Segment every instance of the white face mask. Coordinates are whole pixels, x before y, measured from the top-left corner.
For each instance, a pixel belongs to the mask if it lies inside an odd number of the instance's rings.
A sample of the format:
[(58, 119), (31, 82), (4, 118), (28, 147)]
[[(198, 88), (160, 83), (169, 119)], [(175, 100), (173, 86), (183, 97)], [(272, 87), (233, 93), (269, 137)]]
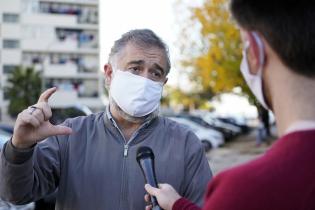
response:
[(119, 107), (126, 113), (134, 117), (142, 117), (147, 115), (158, 109), (160, 104), (160, 100), (162, 95), (163, 85), (162, 83), (153, 81), (144, 77), (136, 75), (126, 71), (116, 70), (114, 76), (110, 86), (110, 92), (111, 96)]
[(246, 42), (243, 52), (243, 56), (240, 68), (244, 78), (247, 84), (257, 99), (261, 104), (264, 108), (269, 109), (265, 99), (262, 84), (262, 73), (263, 67), (265, 60), (264, 51), (264, 47), (262, 42), (258, 35), (254, 32), (252, 32), (252, 34), (254, 38), (258, 45), (259, 51), (259, 67), (258, 71), (256, 75), (251, 74), (250, 69), (248, 62), (247, 55), (247, 51), (249, 47), (249, 42)]

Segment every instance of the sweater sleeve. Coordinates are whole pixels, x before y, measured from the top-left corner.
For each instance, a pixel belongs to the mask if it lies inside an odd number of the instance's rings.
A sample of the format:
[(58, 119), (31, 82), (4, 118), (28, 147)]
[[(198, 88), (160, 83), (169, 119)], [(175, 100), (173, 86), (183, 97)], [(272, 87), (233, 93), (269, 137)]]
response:
[(181, 198), (177, 200), (174, 204), (172, 210), (201, 210), (201, 208), (200, 208), (188, 200), (184, 198)]
[(39, 199), (55, 191), (59, 183), (62, 152), (67, 141), (68, 136), (54, 136), (48, 138), (29, 149), (22, 150), (14, 147), (10, 141), (7, 142), (1, 152), (0, 161), (0, 197), (4, 200), (19, 205), (28, 203)]
[(13, 146), (12, 141), (12, 139), (11, 139), (4, 145), (3, 154), (4, 152), (4, 157), (10, 162), (14, 164), (20, 164), (27, 161), (28, 159), (32, 157), (34, 151), (35, 143), (32, 147), (24, 149), (19, 149)]
[[(60, 169), (60, 151), (58, 142), (56, 138), (51, 137), (42, 142), (37, 144), (32, 150), (26, 152), (13, 148), (10, 141), (6, 144), (1, 154), (0, 173), (0, 195), (2, 199), (18, 205), (25, 204), (39, 199), (46, 195), (55, 191), (59, 183)], [(7, 148), (10, 152), (6, 152)]]
[(202, 207), (204, 199), (204, 195), (206, 191), (208, 182), (212, 179), (212, 173), (210, 169), (208, 161), (205, 154), (204, 149), (199, 140), (191, 131), (188, 136), (187, 149), (185, 157), (185, 177), (183, 187), (184, 190), (182, 191), (181, 195), (197, 205), (197, 206)]

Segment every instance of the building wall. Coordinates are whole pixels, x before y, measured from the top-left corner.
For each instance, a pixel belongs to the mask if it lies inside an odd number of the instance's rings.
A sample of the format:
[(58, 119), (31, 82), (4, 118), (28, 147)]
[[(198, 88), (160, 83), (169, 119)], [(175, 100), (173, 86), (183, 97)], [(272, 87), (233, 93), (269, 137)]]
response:
[(5, 99), (3, 89), (7, 84), (6, 80), (8, 73), (13, 70), (15, 66), (21, 65), (34, 67), (38, 71), (42, 71), (43, 78), (42, 85), (43, 90), (53, 86), (58, 86), (58, 92), (51, 98), (50, 103), (53, 107), (60, 108), (77, 104), (85, 105), (94, 110), (102, 110), (104, 105), (101, 99), (103, 94), (103, 80), (99, 65), (99, 34), (98, 11), (98, 0), (8, 0), (0, 2), (0, 110), (0, 121), (9, 122), (10, 119), (7, 114), (7, 106), (9, 102)]

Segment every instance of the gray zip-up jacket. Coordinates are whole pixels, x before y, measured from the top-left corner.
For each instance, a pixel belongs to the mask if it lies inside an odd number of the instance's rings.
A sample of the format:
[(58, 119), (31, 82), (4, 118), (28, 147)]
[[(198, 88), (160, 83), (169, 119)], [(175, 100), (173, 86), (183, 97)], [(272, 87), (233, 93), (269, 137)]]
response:
[(138, 130), (131, 140), (126, 143), (114, 121), (105, 112), (67, 120), (65, 124), (73, 129), (73, 133), (68, 136), (57, 136), (51, 137), (39, 143), (31, 149), (21, 150), (14, 148), (11, 142), (7, 142), (1, 154), (0, 173), (0, 194), (3, 199), (18, 204), (27, 203), (38, 199), (58, 189), (56, 205), (56, 209), (79, 210), (145, 210), (144, 197), (145, 193), (144, 186), (145, 182), (139, 166), (136, 160), (136, 151), (139, 146), (150, 146), (155, 154), (155, 168), (158, 182), (171, 184), (181, 195), (201, 206), (207, 184), (211, 177), (211, 172), (201, 144), (197, 138), (191, 131), (177, 123), (166, 118), (160, 117), (155, 118)]

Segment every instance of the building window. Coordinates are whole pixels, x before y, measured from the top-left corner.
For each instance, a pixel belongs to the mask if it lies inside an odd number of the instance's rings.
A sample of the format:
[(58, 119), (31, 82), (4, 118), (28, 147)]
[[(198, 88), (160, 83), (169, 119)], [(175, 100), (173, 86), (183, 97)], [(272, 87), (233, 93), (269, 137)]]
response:
[(18, 14), (8, 13), (3, 13), (3, 22), (6, 23), (15, 23), (19, 22), (19, 16)]
[(20, 47), (20, 43), (19, 40), (15, 40), (7, 39), (8, 40), (3, 40), (3, 48), (9, 49), (13, 49), (18, 48)]
[(3, 73), (7, 73), (6, 74), (13, 72), (17, 67), (16, 65), (4, 65), (3, 68)]
[(39, 9), (39, 1), (37, 0), (24, 0), (20, 2), (22, 3), (21, 4), (22, 12), (25, 13), (29, 14), (34, 13), (38, 13)]

